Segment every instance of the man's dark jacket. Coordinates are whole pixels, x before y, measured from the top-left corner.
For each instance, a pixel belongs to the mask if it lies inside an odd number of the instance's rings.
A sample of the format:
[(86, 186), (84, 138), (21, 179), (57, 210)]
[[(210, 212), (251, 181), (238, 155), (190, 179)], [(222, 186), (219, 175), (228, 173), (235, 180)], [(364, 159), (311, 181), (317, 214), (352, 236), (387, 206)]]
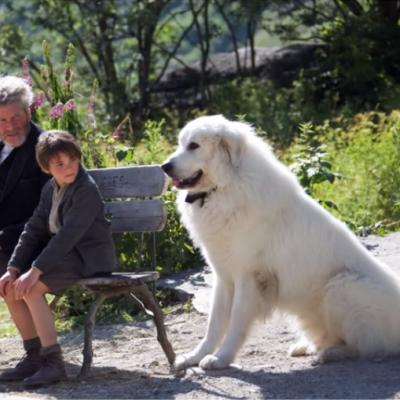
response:
[[(32, 265), (38, 268), (44, 273), (57, 269), (57, 265), (71, 252), (76, 252), (82, 260), (82, 268), (79, 272), (84, 276), (89, 276), (97, 273), (114, 271), (116, 263), (115, 252), (109, 221), (105, 217), (103, 200), (96, 184), (86, 171), (81, 166), (76, 180), (69, 185), (58, 208), (58, 215), (60, 227), (56, 234), (52, 235), (49, 229), (49, 215), (51, 210), (54, 187), (53, 180), (49, 181), (43, 189), (39, 204), (34, 213), (26, 225), (8, 264), (19, 268), (22, 272)], [(41, 253), (36, 257), (39, 249)]]
[(48, 178), (40, 169), (35, 158), (35, 145), (41, 132), (37, 126), (31, 123), (29, 132), (26, 140), (23, 145), (14, 149), (4, 161), (0, 165), (0, 248), (6, 255), (11, 255), (25, 224), (32, 215), (35, 208), (39, 202), (41, 190)]

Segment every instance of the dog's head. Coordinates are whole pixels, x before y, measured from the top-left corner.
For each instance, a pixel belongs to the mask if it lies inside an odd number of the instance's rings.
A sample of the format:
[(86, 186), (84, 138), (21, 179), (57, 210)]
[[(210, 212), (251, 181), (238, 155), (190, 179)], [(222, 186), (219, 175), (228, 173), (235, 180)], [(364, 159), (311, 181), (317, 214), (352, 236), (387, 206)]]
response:
[(254, 134), (253, 130), (249, 125), (239, 122), (230, 121), (220, 115), (202, 116), (190, 122), (179, 132), (179, 145), (177, 149), (162, 166), (163, 170), (172, 178), (173, 185), (180, 189), (185, 189), (189, 191), (206, 191), (229, 184), (234, 177), (235, 172), (241, 165), (247, 142), (247, 137)]

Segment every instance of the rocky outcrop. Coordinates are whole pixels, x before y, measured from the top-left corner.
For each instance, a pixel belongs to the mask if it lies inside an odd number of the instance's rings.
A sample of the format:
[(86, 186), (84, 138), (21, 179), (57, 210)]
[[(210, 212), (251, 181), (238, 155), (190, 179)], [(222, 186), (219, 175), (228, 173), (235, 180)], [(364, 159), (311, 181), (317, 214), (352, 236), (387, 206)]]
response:
[(298, 43), (283, 47), (267, 48), (255, 48), (255, 65), (252, 69), (250, 49), (246, 48), (241, 48), (238, 53), (239, 63), (234, 52), (224, 53), (218, 53), (210, 56), (206, 66), (204, 75), (202, 77), (200, 61), (185, 67), (172, 69), (166, 72), (162, 79), (153, 90), (160, 98), (164, 98), (164, 103), (178, 105), (183, 102), (195, 104), (202, 84), (210, 85), (228, 81), (241, 77), (254, 76), (264, 80), (270, 80), (275, 86), (289, 86), (298, 75), (301, 70), (311, 68), (317, 63), (318, 51), (324, 46), (320, 44)]

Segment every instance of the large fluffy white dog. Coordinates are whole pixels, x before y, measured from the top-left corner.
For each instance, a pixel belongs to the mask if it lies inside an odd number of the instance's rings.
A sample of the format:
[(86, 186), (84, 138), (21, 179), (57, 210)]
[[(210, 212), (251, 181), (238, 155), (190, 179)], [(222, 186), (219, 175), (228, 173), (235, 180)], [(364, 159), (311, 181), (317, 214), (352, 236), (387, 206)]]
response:
[(230, 364), (240, 348), (253, 321), (259, 317), (264, 318), (279, 310), (296, 316), (303, 334), (301, 340), (290, 349), (290, 355), (297, 356), (315, 353), (317, 363), (352, 357), (379, 357), (400, 353), (400, 283), (389, 269), (368, 253), (346, 226), (331, 215), (306, 194), (290, 171), (274, 157), (270, 149), (255, 133), (252, 127), (244, 123), (228, 121), (222, 115), (200, 117), (188, 123), (180, 132), (178, 148), (162, 167), (172, 177), (173, 183), (179, 190), (178, 206), (183, 222), (215, 273), (213, 299), (205, 337), (192, 352), (178, 358), (176, 367), (183, 368), (197, 364), (206, 369), (223, 368)]

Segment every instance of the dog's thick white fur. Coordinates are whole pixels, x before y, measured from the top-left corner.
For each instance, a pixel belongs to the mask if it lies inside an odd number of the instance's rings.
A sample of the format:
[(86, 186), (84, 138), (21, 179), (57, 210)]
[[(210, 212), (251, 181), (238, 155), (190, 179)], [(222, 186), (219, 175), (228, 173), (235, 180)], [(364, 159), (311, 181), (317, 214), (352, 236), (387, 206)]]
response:
[[(229, 121), (220, 115), (200, 117), (188, 123), (180, 132), (178, 148), (162, 167), (173, 179), (173, 183), (181, 190), (178, 196), (178, 207), (184, 224), (215, 274), (212, 305), (210, 310), (206, 335), (192, 352), (177, 358), (176, 368), (198, 365), (204, 369), (225, 368), (233, 361), (255, 319), (269, 317), (276, 309), (297, 316), (302, 333), (302, 339), (290, 349), (290, 355), (297, 356), (316, 353), (316, 363), (355, 357), (380, 357), (400, 353), (400, 286), (397, 277), (383, 264), (371, 256), (344, 224), (331, 215), (305, 193), (293, 174), (275, 158), (267, 144), (255, 134), (254, 129), (245, 123)], [(189, 196), (190, 203), (185, 200), (187, 195), (195, 193), (195, 198)], [(204, 196), (196, 198), (198, 192), (204, 192)]]

